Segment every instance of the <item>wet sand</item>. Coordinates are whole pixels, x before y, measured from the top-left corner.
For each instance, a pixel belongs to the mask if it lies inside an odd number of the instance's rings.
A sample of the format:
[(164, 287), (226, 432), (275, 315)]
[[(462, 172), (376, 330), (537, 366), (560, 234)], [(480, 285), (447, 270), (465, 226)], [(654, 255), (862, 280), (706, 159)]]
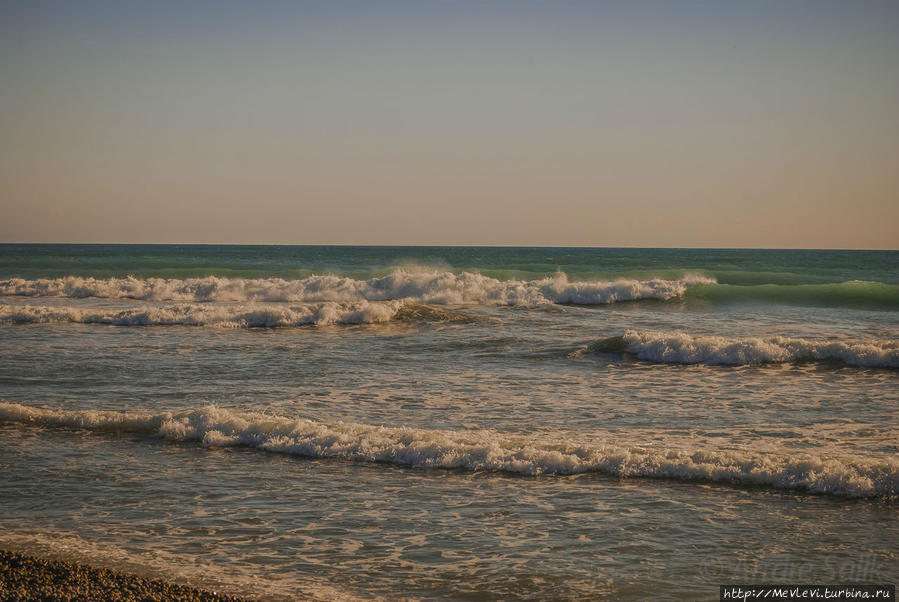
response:
[(67, 562), (40, 559), (12, 552), (0, 550), (0, 600), (102, 600), (117, 601), (131, 600), (154, 601), (221, 601), (238, 602), (245, 599), (197, 589), (160, 580), (152, 580), (125, 573)]

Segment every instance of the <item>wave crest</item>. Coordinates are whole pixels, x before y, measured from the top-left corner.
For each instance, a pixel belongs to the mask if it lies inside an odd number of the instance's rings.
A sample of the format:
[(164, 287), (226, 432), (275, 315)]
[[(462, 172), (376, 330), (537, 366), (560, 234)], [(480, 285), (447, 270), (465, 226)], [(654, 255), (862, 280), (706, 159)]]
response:
[(555, 474), (562, 475), (593, 472), (622, 477), (652, 477), (764, 486), (852, 497), (895, 496), (899, 490), (899, 461), (858, 458), (846, 460), (808, 456), (788, 456), (747, 451), (669, 450), (597, 444), (580, 444), (559, 439), (530, 436), (511, 436), (484, 430), (437, 430), (385, 427), (358, 423), (326, 422), (256, 413), (243, 413), (212, 406), (158, 414), (102, 411), (72, 411), (38, 408), (12, 403), (0, 403), (0, 420), (51, 427), (73, 427), (99, 431), (128, 431), (155, 435), (171, 441), (195, 441), (210, 446), (242, 445), (272, 452), (310, 457), (386, 463), (419, 467), (495, 471), (527, 475)]
[(715, 336), (695, 336), (679, 332), (629, 330), (622, 336), (603, 339), (592, 344), (588, 350), (599, 352), (630, 353), (644, 360), (666, 363), (724, 365), (741, 365), (771, 363), (790, 363), (806, 361), (839, 361), (851, 366), (889, 368), (899, 368), (899, 341), (887, 340), (845, 341), (776, 337), (752, 337), (730, 338)]
[[(154, 326), (163, 325), (214, 326), (230, 328), (263, 327), (283, 327), (309, 325), (362, 324), (384, 323), (396, 319), (414, 319), (418, 316), (401, 301), (363, 302), (343, 304), (331, 302), (298, 306), (217, 305), (187, 304), (154, 307), (146, 306), (124, 309), (63, 307), (24, 305), (0, 305), (0, 324), (20, 324), (60, 322), (125, 326)], [(426, 314), (425, 318), (439, 319)], [(443, 321), (454, 319), (448, 315)]]
[(477, 273), (465, 272), (460, 274), (444, 271), (399, 269), (384, 277), (362, 280), (336, 275), (317, 275), (295, 280), (286, 280), (278, 278), (250, 279), (212, 277), (183, 279), (139, 278), (122, 278), (100, 279), (71, 276), (63, 278), (28, 280), (16, 278), (0, 280), (0, 296), (58, 297), (78, 298), (93, 297), (160, 301), (221, 302), (261, 301), (276, 302), (348, 302), (406, 300), (430, 304), (534, 305), (548, 303), (601, 304), (650, 298), (667, 299), (682, 296), (690, 284), (713, 283), (713, 279), (698, 275), (689, 275), (677, 280), (634, 280), (626, 279), (592, 282), (570, 282), (564, 272), (538, 281), (500, 280)]

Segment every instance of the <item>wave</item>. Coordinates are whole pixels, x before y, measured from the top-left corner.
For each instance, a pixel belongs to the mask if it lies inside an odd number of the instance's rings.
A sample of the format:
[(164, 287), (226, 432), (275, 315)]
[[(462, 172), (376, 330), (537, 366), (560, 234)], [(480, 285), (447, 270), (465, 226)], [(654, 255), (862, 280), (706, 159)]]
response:
[(161, 301), (222, 302), (266, 301), (271, 302), (328, 302), (349, 303), (367, 301), (409, 300), (420, 303), (435, 304), (535, 305), (547, 303), (601, 304), (650, 298), (669, 299), (682, 296), (689, 285), (715, 282), (706, 276), (689, 275), (679, 279), (619, 280), (591, 282), (570, 282), (564, 273), (539, 280), (501, 280), (473, 272), (457, 274), (446, 271), (399, 269), (384, 277), (361, 280), (335, 275), (317, 275), (294, 280), (276, 278), (250, 279), (212, 277), (182, 279), (140, 278), (136, 277), (100, 279), (71, 276), (63, 278), (28, 280), (16, 278), (0, 280), (0, 296), (58, 297), (79, 298), (89, 297)]
[(899, 285), (864, 281), (833, 283), (789, 283), (793, 275), (776, 283), (753, 283), (771, 279), (764, 275), (741, 279), (725, 271), (718, 279), (702, 273), (670, 273), (663, 277), (645, 278), (624, 278), (590, 281), (571, 281), (565, 273), (537, 280), (502, 279), (475, 272), (458, 273), (422, 268), (400, 268), (386, 276), (364, 279), (328, 274), (293, 279), (271, 278), (247, 279), (210, 276), (199, 278), (99, 278), (71, 276), (61, 278), (32, 280), (17, 278), (0, 280), (0, 296), (129, 299), (149, 301), (214, 302), (347, 302), (405, 300), (435, 305), (459, 305), (468, 304), (530, 306), (549, 303), (590, 305), (647, 299), (668, 300), (681, 297), (715, 303), (755, 301), (812, 306), (899, 310)]
[(740, 365), (774, 363), (791, 363), (809, 361), (838, 361), (851, 366), (887, 368), (899, 368), (899, 341), (891, 340), (845, 341), (838, 340), (777, 337), (749, 337), (729, 338), (717, 336), (696, 336), (678, 332), (627, 330), (624, 335), (602, 339), (589, 346), (588, 351), (635, 354), (639, 359), (665, 363), (724, 365)]
[(399, 320), (449, 321), (468, 318), (462, 314), (396, 301), (383, 302), (363, 302), (346, 304), (330, 303), (311, 304), (303, 306), (212, 305), (188, 304), (154, 307), (147, 306), (125, 309), (87, 308), (21, 305), (0, 305), (0, 324), (20, 324), (60, 322), (125, 326), (177, 325), (196, 326), (212, 326), (236, 328), (257, 327), (284, 327), (308, 325), (373, 324)]
[(867, 281), (849, 281), (840, 283), (816, 284), (757, 284), (749, 285), (697, 283), (686, 295), (688, 299), (700, 299), (716, 303), (723, 303), (747, 301), (759, 301), (793, 305), (899, 310), (899, 285)]
[(256, 413), (243, 413), (211, 406), (157, 414), (89, 410), (73, 411), (34, 407), (11, 403), (0, 403), (0, 420), (38, 426), (80, 428), (95, 431), (131, 432), (157, 436), (169, 441), (198, 442), (208, 446), (245, 446), (272, 452), (319, 458), (334, 458), (352, 461), (386, 463), (416, 467), (494, 471), (525, 475), (566, 475), (592, 472), (621, 477), (650, 477), (762, 486), (852, 497), (896, 496), (899, 491), (899, 461), (859, 458), (845, 460), (829, 457), (765, 454), (746, 451), (670, 450), (570, 442), (563, 439), (505, 435), (488, 430), (436, 430), (387, 427), (356, 423), (326, 422)]

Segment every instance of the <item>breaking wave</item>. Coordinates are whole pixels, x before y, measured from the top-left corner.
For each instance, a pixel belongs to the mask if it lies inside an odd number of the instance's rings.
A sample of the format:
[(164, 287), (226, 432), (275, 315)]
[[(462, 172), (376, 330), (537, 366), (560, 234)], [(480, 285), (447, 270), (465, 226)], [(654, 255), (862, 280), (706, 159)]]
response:
[(790, 363), (808, 361), (839, 361), (851, 366), (887, 368), (899, 368), (899, 341), (891, 340), (846, 341), (840, 340), (791, 338), (777, 336), (773, 337), (751, 337), (729, 338), (717, 336), (695, 336), (680, 332), (646, 331), (629, 330), (624, 335), (599, 340), (588, 347), (589, 351), (615, 353), (631, 353), (644, 360), (666, 363), (722, 365), (740, 365), (774, 363)]
[(192, 326), (212, 326), (236, 328), (255, 327), (284, 327), (310, 325), (361, 324), (374, 324), (392, 321), (451, 321), (471, 319), (463, 314), (401, 301), (373, 302), (342, 303), (329, 302), (297, 306), (184, 304), (154, 307), (146, 306), (124, 309), (65, 307), (22, 305), (0, 305), (0, 324), (20, 324), (61, 322), (126, 326), (181, 325)]
[(508, 435), (486, 430), (436, 430), (385, 427), (356, 423), (326, 422), (256, 413), (243, 413), (212, 406), (158, 414), (103, 411), (71, 411), (32, 407), (13, 403), (0, 403), (0, 420), (40, 426), (141, 433), (175, 441), (194, 441), (209, 446), (245, 446), (272, 452), (319, 458), (335, 458), (352, 461), (387, 463), (417, 467), (506, 472), (525, 475), (599, 473), (621, 477), (649, 477), (764, 486), (851, 497), (895, 496), (899, 491), (899, 460), (878, 460), (867, 458), (840, 459), (810, 455), (790, 456), (742, 451), (670, 450), (570, 442), (563, 439)]
[(696, 275), (674, 280), (655, 279), (647, 280), (624, 279), (593, 282), (570, 282), (564, 273), (540, 280), (501, 280), (476, 273), (466, 272), (459, 274), (443, 271), (399, 269), (384, 277), (361, 280), (335, 275), (317, 275), (294, 280), (276, 278), (250, 279), (210, 277), (185, 279), (137, 278), (133, 277), (104, 279), (71, 276), (63, 278), (28, 280), (16, 278), (0, 280), (0, 295), (7, 296), (132, 299), (149, 301), (228, 302), (262, 301), (275, 302), (323, 302), (352, 303), (366, 301), (408, 300), (430, 304), (534, 305), (548, 303), (601, 304), (650, 298), (669, 299), (682, 296), (689, 285), (715, 282), (708, 277)]

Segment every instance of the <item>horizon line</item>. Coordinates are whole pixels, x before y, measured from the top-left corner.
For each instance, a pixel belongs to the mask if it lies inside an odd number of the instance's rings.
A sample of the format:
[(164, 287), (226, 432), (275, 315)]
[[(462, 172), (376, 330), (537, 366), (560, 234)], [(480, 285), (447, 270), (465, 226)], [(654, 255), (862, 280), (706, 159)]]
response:
[(118, 246), (250, 246), (313, 247), (355, 247), (378, 248), (506, 248), (511, 249), (522, 248), (575, 249), (629, 249), (652, 250), (732, 250), (757, 251), (899, 251), (899, 248), (819, 247), (766, 247), (738, 246), (734, 247), (720, 246), (650, 246), (628, 245), (570, 245), (548, 244), (398, 244), (376, 243), (286, 243), (208, 242), (14, 242), (0, 241), (1, 246), (24, 245)]

